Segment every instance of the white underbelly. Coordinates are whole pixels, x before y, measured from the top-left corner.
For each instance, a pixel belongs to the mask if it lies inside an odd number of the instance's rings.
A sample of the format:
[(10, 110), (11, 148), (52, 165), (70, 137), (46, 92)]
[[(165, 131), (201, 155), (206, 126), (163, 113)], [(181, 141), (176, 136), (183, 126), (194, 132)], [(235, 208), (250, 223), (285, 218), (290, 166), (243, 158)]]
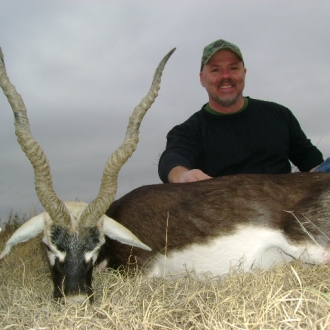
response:
[(241, 271), (249, 271), (256, 267), (265, 269), (277, 264), (289, 261), (293, 259), (301, 259), (306, 262), (313, 263), (330, 262), (330, 252), (325, 252), (324, 248), (310, 244), (292, 245), (281, 232), (261, 227), (240, 227), (234, 234), (213, 239), (207, 243), (199, 244), (192, 244), (180, 250), (171, 251), (166, 255), (160, 254), (152, 261), (147, 268), (147, 272), (148, 276), (181, 276), (188, 273), (199, 275), (206, 272), (210, 272), (214, 275), (222, 275), (234, 270)]

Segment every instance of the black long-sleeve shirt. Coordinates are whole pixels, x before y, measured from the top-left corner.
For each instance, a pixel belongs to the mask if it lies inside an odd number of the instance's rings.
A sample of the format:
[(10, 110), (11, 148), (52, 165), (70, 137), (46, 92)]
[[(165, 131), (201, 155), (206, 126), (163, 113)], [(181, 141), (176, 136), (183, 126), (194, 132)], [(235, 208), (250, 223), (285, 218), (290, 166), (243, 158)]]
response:
[(179, 165), (191, 169), (196, 168), (213, 177), (242, 173), (266, 173), (271, 174), (291, 172), (290, 160), (301, 171), (309, 171), (324, 161), (322, 154), (307, 138), (295, 117), (289, 109), (276, 103), (258, 100), (246, 97), (247, 105), (245, 109), (236, 113), (227, 115), (211, 113), (206, 110), (206, 105), (199, 111), (194, 114), (185, 122), (176, 126), (168, 133), (166, 149), (161, 156), (158, 169), (160, 178), (164, 182), (168, 182), (168, 175), (171, 169)]

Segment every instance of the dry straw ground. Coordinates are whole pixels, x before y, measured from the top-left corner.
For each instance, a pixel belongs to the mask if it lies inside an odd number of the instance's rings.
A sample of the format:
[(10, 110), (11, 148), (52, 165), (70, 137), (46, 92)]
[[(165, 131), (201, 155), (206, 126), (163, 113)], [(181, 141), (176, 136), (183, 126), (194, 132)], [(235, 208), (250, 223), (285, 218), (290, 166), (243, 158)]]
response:
[[(187, 276), (175, 281), (168, 281), (161, 278), (148, 279), (142, 275), (131, 277), (109, 270), (103, 273), (94, 273), (95, 304), (91, 305), (59, 305), (52, 300), (52, 284), (46, 258), (39, 237), (28, 242), (15, 247), (12, 253), (0, 262), (0, 329), (56, 329), (60, 330), (71, 329), (233, 329), (330, 329), (330, 265), (313, 266), (295, 262), (266, 271), (258, 271), (242, 274), (233, 274), (220, 278), (213, 278), (209, 273), (198, 279)], [(9, 235), (8, 231), (0, 234), (0, 250)]]

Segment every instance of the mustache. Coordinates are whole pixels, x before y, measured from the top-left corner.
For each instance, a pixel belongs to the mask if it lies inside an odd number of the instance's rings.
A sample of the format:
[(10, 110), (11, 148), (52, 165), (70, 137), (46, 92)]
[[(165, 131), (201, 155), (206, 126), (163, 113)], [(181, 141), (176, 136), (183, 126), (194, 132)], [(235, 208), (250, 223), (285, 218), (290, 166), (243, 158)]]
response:
[(230, 85), (235, 86), (236, 86), (236, 82), (233, 79), (229, 78), (224, 78), (222, 79), (221, 79), (217, 85), (217, 88), (219, 88), (224, 85), (229, 83)]

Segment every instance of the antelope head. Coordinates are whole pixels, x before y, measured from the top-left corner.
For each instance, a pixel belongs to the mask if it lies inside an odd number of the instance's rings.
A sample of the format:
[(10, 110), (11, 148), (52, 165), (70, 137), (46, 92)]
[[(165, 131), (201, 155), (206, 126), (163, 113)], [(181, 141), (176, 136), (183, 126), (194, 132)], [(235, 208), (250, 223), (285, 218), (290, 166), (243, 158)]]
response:
[(147, 94), (135, 108), (130, 118), (124, 141), (112, 154), (106, 163), (99, 192), (96, 198), (89, 204), (78, 202), (62, 202), (56, 194), (53, 187), (50, 169), (46, 155), (31, 134), (27, 113), (23, 100), (11, 83), (7, 75), (2, 52), (0, 47), (0, 85), (13, 111), (15, 120), (15, 133), (22, 149), (30, 161), (34, 169), (36, 193), (45, 211), (29, 220), (16, 230), (6, 244), (5, 248), (0, 255), (0, 259), (9, 253), (12, 247), (19, 243), (24, 242), (43, 232), (42, 240), (47, 249), (54, 287), (54, 299), (86, 300), (86, 293), (91, 303), (93, 301), (92, 280), (93, 267), (97, 259), (100, 248), (104, 244), (106, 236), (132, 246), (148, 250), (151, 249), (144, 244), (130, 231), (104, 214), (116, 197), (118, 174), (123, 165), (136, 149), (138, 141), (139, 127), (145, 114), (157, 97), (160, 86), (161, 76), (166, 63), (175, 49), (171, 50), (162, 60), (156, 69), (151, 86)]

